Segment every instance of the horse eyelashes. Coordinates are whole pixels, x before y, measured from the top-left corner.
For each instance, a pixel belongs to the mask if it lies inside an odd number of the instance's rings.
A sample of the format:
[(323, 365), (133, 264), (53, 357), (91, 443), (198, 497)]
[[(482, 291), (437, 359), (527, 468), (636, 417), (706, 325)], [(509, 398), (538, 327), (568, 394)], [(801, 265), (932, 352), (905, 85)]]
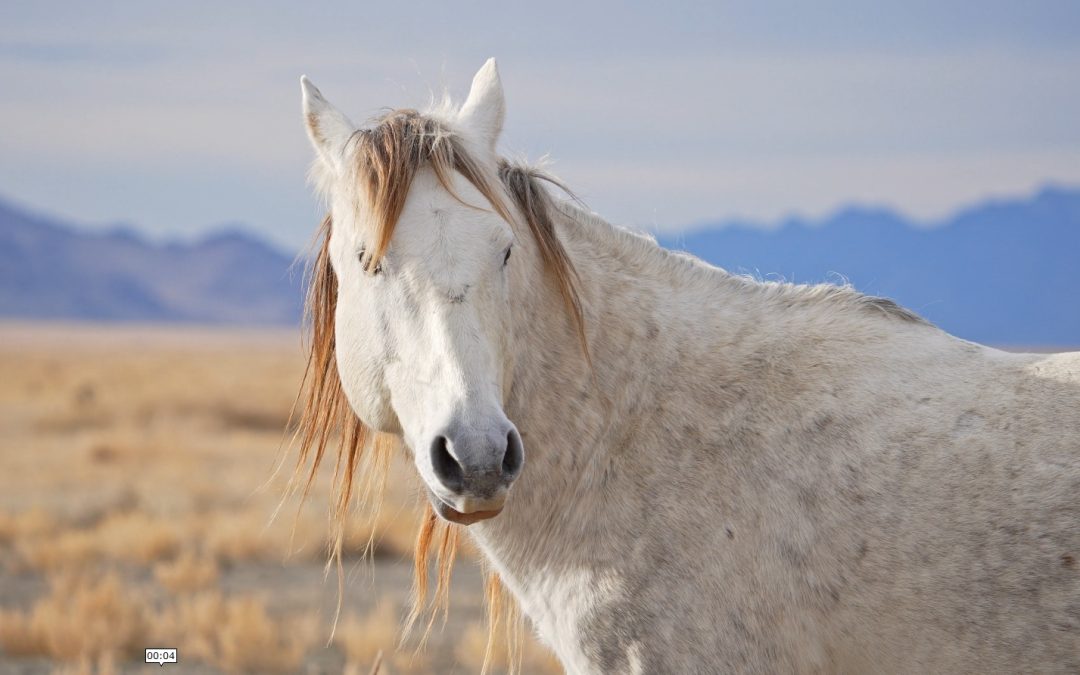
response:
[(511, 246), (506, 249), (503, 262), (503, 266), (505, 266), (510, 258), (512, 250), (512, 246)]
[(358, 254), (358, 259), (364, 272), (370, 272), (374, 275), (379, 275), (382, 271), (382, 266), (381, 262), (375, 265), (373, 270), (371, 267), (371, 257), (366, 255), (366, 249), (361, 249)]

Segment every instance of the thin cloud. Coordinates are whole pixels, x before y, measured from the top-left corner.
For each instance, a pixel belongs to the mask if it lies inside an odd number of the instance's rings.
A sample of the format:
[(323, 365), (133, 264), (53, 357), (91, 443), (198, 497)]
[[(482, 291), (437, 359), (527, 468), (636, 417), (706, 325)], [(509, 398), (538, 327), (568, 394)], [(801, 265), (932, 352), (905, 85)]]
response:
[(96, 221), (128, 220), (153, 233), (191, 233), (225, 220), (243, 220), (280, 242), (297, 247), (308, 239), (316, 206), (302, 178), (311, 155), (299, 119), (298, 76), (306, 71), (333, 101), (359, 121), (387, 106), (422, 105), (445, 86), (460, 96), (484, 57), (499, 57), (509, 102), (505, 149), (555, 157), (555, 168), (602, 213), (622, 223), (669, 230), (735, 215), (768, 221), (790, 212), (818, 214), (850, 201), (887, 204), (926, 218), (989, 194), (1026, 192), (1046, 180), (1080, 183), (1080, 91), (1073, 85), (1080, 68), (1080, 5), (1060, 2), (1010, 3), (994, 1), (973, 6), (936, 2), (877, 3), (831, 2), (795, 7), (685, 3), (678, 12), (657, 4), (629, 8), (614, 2), (513, 6), (501, 3), (472, 13), (444, 2), (402, 9), (340, 2), (314, 9), (293, 3), (189, 3), (168, 6), (126, 2), (26, 4), (7, 10), (0, 32), (0, 118), (8, 131), (0, 138), (0, 191), (41, 208)]

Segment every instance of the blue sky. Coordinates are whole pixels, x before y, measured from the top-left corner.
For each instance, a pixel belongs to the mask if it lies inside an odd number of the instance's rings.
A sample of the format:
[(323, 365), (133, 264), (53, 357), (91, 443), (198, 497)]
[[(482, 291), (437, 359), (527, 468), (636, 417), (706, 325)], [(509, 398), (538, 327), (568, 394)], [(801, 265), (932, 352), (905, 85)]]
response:
[(1080, 2), (798, 2), (577, 3), (14, 2), (0, 6), (0, 195), (34, 208), (93, 224), (126, 222), (155, 237), (192, 237), (223, 223), (240, 222), (290, 248), (308, 241), (319, 211), (304, 180), (310, 154), (299, 116), (299, 75), (305, 73), (356, 121), (389, 107), (422, 105), (445, 88), (460, 98), (476, 68), (490, 55), (498, 58), (509, 105), (503, 150), (511, 154), (552, 155), (554, 169), (600, 213), (621, 224), (669, 231), (732, 216), (769, 220), (794, 212), (815, 216), (851, 202), (887, 205), (927, 219), (988, 195), (1025, 194), (1044, 182), (1080, 183)]

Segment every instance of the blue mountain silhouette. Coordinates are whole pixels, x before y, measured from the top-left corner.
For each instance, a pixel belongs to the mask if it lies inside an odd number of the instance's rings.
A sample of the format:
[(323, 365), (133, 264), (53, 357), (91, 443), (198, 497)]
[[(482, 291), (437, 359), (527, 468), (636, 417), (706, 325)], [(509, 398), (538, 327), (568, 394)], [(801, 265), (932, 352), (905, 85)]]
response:
[(294, 258), (237, 229), (225, 230), (193, 243), (152, 244), (128, 227), (91, 233), (51, 218), (33, 215), (0, 201), (0, 316), (41, 319), (129, 320), (245, 324), (296, 323), (300, 318), (301, 272), (289, 269)]
[(1080, 346), (1080, 190), (1049, 186), (1028, 199), (990, 200), (960, 211), (939, 222), (919, 225), (890, 210), (849, 207), (817, 222), (793, 218), (772, 229), (741, 223), (708, 225), (683, 235), (660, 238), (664, 246), (686, 250), (730, 271), (802, 283), (846, 280), (861, 291), (894, 299), (955, 335), (978, 342), (1019, 346)]
[[(1034, 347), (1080, 346), (1080, 189), (1048, 187), (1028, 198), (984, 201), (936, 223), (916, 223), (890, 210), (849, 207), (819, 221), (792, 218), (771, 229), (745, 222), (707, 224), (684, 234), (661, 237), (661, 244), (693, 253), (732, 272), (797, 282), (846, 281), (865, 292), (890, 297), (959, 337), (991, 344)], [(224, 231), (193, 243), (153, 244), (128, 227), (95, 233), (0, 202), (0, 317), (176, 321), (243, 324), (295, 324), (300, 317), (301, 270), (292, 267), (294, 257), (237, 228)]]

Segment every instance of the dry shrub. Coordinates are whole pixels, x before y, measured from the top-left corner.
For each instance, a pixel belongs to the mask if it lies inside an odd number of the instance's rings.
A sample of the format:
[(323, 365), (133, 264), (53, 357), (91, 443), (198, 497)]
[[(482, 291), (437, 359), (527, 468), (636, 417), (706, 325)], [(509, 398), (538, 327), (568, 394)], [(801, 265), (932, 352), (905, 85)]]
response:
[(115, 657), (109, 654), (103, 654), (95, 662), (88, 658), (81, 658), (78, 662), (60, 665), (52, 669), (51, 675), (115, 675), (118, 671)]
[(198, 556), (189, 552), (183, 554), (173, 561), (160, 563), (154, 567), (154, 576), (161, 585), (174, 594), (202, 590), (214, 585), (217, 581), (219, 576), (219, 569), (217, 563), (212, 559)]
[[(485, 654), (489, 649), (489, 628), (480, 622), (473, 622), (464, 630), (456, 650), (456, 655), (461, 662), (477, 672), (482, 672), (484, 667)], [(520, 668), (524, 673), (549, 673), (553, 675), (564, 673), (557, 659), (551, 652), (530, 637), (522, 642)], [(517, 666), (507, 641), (497, 639), (491, 642), (488, 668), (503, 671), (510, 671)]]
[(226, 603), (225, 599), (218, 591), (207, 591), (178, 599), (175, 605), (168, 606), (157, 614), (152, 630), (154, 644), (175, 645), (183, 650), (183, 658), (208, 663), (216, 662), (220, 651), (219, 642), (220, 638), (217, 628), (224, 619)]
[(400, 608), (387, 597), (383, 597), (364, 618), (351, 613), (340, 621), (335, 632), (334, 642), (346, 655), (346, 673), (366, 674), (373, 671), (373, 664), (380, 665), (377, 672), (381, 675), (391, 675), (395, 673), (416, 673), (431, 672), (428, 659), (418, 651), (407, 648), (399, 649)]
[(35, 629), (31, 618), (21, 612), (0, 610), (0, 644), (7, 656), (18, 657), (48, 655), (48, 649), (44, 636), (40, 631)]
[(109, 575), (97, 581), (77, 576), (62, 576), (54, 580), (51, 591), (27, 613), (4, 613), (0, 619), (0, 642), (8, 654), (25, 656), (36, 655), (47, 656), (66, 661), (110, 661), (117, 656), (130, 654), (141, 649), (144, 638), (143, 600), (126, 591), (115, 576)]
[(339, 623), (335, 633), (335, 643), (344, 651), (347, 664), (358, 672), (362, 672), (361, 666), (373, 663), (380, 654), (388, 654), (394, 652), (398, 635), (398, 617), (396, 607), (386, 598), (382, 598), (370, 614), (362, 618), (351, 613)]
[(0, 545), (8, 544), (16, 539), (16, 517), (12, 514), (4, 512), (0, 512)]
[[(81, 568), (95, 563), (112, 561), (144, 566), (199, 552), (205, 557), (221, 563), (237, 563), (255, 560), (280, 560), (298, 555), (307, 559), (318, 559), (326, 553), (326, 525), (320, 522), (298, 522), (294, 532), (292, 521), (284, 517), (267, 524), (268, 514), (271, 508), (190, 514), (166, 518), (129, 510), (107, 514), (96, 526), (88, 528), (60, 529), (44, 515), (6, 516), (0, 519), (0, 545), (6, 540), (13, 542), (19, 559), (25, 567), (44, 572)], [(401, 536), (400, 531), (377, 529), (376, 541), (397, 541)], [(372, 526), (363, 525), (361, 535), (366, 543)]]
[[(91, 465), (107, 466), (109, 471), (123, 471), (133, 476), (144, 471), (146, 466), (155, 461), (173, 446), (175, 439), (170, 438), (167, 445), (160, 440), (144, 432), (139, 432), (126, 425), (113, 425), (91, 437), (85, 448), (84, 458)], [(120, 467), (125, 463), (133, 465)]]
[(205, 525), (204, 545), (206, 553), (220, 562), (235, 562), (267, 558), (273, 547), (267, 537), (264, 519), (247, 512), (228, 512), (221, 514), (213, 514)]
[(108, 516), (94, 528), (69, 530), (55, 533), (50, 536), (28, 536), (20, 539), (16, 545), (22, 559), (31, 569), (46, 571), (81, 568), (97, 560), (114, 560), (144, 565), (174, 557), (181, 548), (181, 538), (175, 526), (168, 521), (153, 518), (141, 512), (126, 512)]
[(223, 401), (212, 407), (211, 414), (215, 417), (222, 428), (279, 433), (285, 433), (289, 426), (290, 418), (288, 406), (278, 406), (271, 409), (257, 409), (253, 407), (241, 407), (233, 402)]
[(50, 672), (50, 675), (94, 675), (94, 671), (93, 664), (87, 659), (83, 659), (75, 664), (65, 664), (54, 667)]
[(16, 548), (23, 563), (31, 569), (41, 571), (82, 568), (88, 565), (100, 556), (100, 547), (93, 532), (81, 530), (71, 530), (58, 533), (50, 537), (40, 537), (16, 542)]
[(416, 513), (411, 510), (402, 511), (395, 509), (379, 508), (368, 513), (352, 513), (343, 527), (342, 550), (344, 555), (390, 557), (407, 558), (411, 557), (416, 535)]
[(271, 671), (296, 672), (310, 641), (295, 633), (291, 628), (273, 620), (267, 613), (263, 602), (254, 598), (233, 599), (228, 604), (224, 625), (220, 628), (221, 656), (219, 665), (227, 669), (248, 672), (266, 672)]
[(111, 464), (117, 461), (121, 454), (116, 446), (105, 443), (97, 443), (91, 447), (88, 453), (89, 458), (92, 463), (101, 464)]
[(397, 675), (401, 673), (416, 674), (438, 672), (430, 669), (426, 660), (422, 659), (418, 655), (395, 653), (389, 659), (380, 651), (369, 664), (347, 661), (343, 671), (343, 675)]
[(50, 415), (38, 421), (36, 425), (37, 430), (46, 434), (72, 434), (85, 431), (106, 429), (115, 423), (115, 418), (110, 414), (95, 410), (76, 409)]
[(34, 508), (17, 514), (7, 513), (0, 513), (0, 544), (16, 542), (26, 538), (48, 535), (57, 529), (57, 520), (48, 512), (39, 508)]
[(158, 643), (182, 646), (186, 658), (210, 664), (232, 672), (296, 672), (306, 650), (314, 643), (315, 629), (312, 621), (301, 617), (274, 618), (268, 613), (262, 600), (252, 597), (227, 598), (215, 591), (207, 591), (178, 601), (175, 605), (164, 608), (154, 627), (154, 638)]
[(174, 557), (180, 551), (181, 539), (176, 527), (169, 521), (152, 517), (142, 512), (128, 512), (109, 516), (99, 526), (96, 533), (101, 544), (104, 555), (115, 560), (144, 564)]
[[(273, 505), (262, 507), (252, 507), (245, 510), (212, 512), (205, 515), (197, 530), (203, 551), (221, 563), (240, 563), (251, 561), (324, 561), (327, 548), (327, 529), (325, 521), (308, 513), (295, 516), (279, 514), (270, 521)], [(363, 537), (366, 545), (368, 529), (356, 538)]]

